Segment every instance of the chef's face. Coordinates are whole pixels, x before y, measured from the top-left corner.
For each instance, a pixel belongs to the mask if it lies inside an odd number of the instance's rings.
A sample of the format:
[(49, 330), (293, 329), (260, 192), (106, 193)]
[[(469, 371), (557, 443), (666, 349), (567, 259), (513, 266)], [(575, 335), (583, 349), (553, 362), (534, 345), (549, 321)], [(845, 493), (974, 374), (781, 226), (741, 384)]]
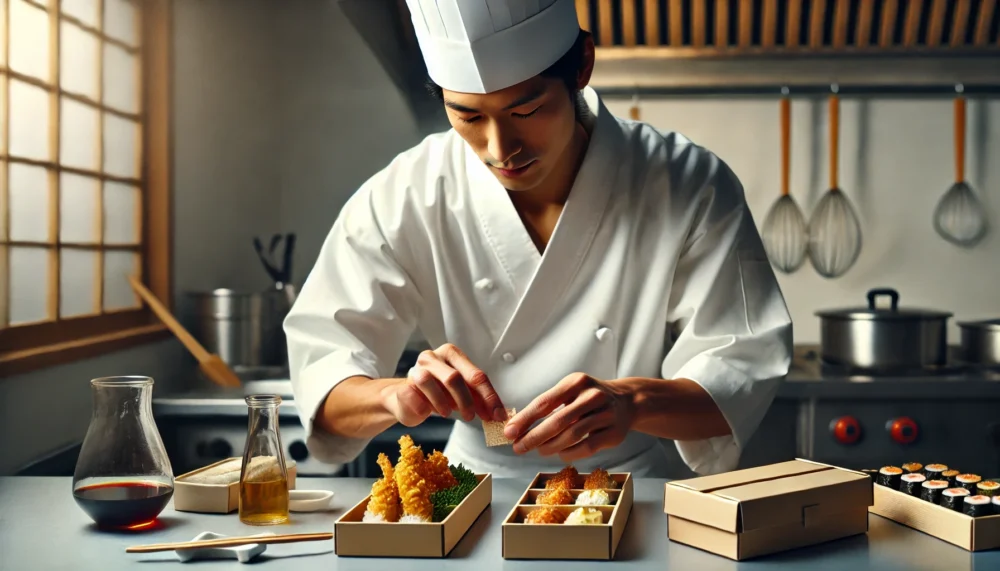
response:
[[(544, 183), (570, 150), (577, 127), (576, 100), (563, 79), (539, 75), (517, 85), (489, 94), (470, 94), (443, 90), (442, 94), (451, 124), (494, 174), (505, 188), (514, 191), (530, 190)], [(589, 82), (592, 63), (590, 58), (591, 65), (584, 65), (577, 79), (577, 89), (582, 89)], [(586, 52), (592, 59), (592, 48)]]

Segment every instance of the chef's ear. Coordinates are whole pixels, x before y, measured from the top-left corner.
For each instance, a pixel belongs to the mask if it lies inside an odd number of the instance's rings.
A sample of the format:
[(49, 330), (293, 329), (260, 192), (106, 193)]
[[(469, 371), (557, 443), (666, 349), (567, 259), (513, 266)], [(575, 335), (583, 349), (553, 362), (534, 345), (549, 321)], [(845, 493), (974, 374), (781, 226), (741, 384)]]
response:
[(582, 30), (581, 35), (583, 36), (582, 40), (583, 44), (582, 49), (583, 54), (577, 76), (577, 89), (582, 90), (590, 83), (595, 62), (595, 46), (592, 34)]

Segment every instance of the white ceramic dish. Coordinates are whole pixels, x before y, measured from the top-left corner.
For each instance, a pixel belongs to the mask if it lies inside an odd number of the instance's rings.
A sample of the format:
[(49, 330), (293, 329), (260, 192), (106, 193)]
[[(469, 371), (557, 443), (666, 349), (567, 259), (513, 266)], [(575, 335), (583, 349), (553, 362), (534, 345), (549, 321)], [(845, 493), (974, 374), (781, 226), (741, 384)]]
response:
[[(247, 563), (266, 550), (266, 544), (249, 544), (240, 546), (208, 548), (185, 549), (175, 550), (178, 559), (183, 562), (202, 559), (236, 559), (243, 563)], [(204, 532), (195, 537), (192, 541), (200, 541), (224, 538), (228, 536), (211, 532)], [(276, 535), (273, 533), (263, 533), (254, 535), (262, 537)]]
[(306, 490), (297, 489), (289, 491), (289, 510), (295, 512), (309, 512), (330, 509), (334, 492), (326, 490)]

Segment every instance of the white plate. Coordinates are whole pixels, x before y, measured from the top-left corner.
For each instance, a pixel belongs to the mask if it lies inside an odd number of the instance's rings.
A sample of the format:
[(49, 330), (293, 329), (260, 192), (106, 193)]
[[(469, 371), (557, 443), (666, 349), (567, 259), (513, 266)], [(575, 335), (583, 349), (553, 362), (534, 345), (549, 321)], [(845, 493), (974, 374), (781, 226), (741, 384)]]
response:
[(330, 509), (334, 492), (326, 490), (304, 490), (296, 489), (289, 491), (289, 507), (290, 511), (299, 512), (309, 512)]

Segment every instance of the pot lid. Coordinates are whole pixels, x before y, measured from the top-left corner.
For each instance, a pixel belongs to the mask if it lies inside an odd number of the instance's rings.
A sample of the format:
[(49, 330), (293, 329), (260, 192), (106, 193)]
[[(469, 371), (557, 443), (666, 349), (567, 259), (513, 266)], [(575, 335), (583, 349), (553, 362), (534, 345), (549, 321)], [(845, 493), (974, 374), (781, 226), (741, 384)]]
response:
[(994, 319), (971, 321), (962, 321), (956, 322), (960, 327), (972, 329), (981, 329), (1000, 332), (1000, 318), (996, 318)]
[[(947, 319), (953, 315), (949, 312), (916, 308), (902, 309), (898, 307), (899, 295), (896, 290), (888, 288), (870, 289), (867, 294), (868, 302), (868, 307), (852, 308), (819, 311), (815, 314), (820, 317), (859, 320), (908, 320)], [(888, 297), (891, 305), (879, 307), (876, 303), (879, 297)]]

